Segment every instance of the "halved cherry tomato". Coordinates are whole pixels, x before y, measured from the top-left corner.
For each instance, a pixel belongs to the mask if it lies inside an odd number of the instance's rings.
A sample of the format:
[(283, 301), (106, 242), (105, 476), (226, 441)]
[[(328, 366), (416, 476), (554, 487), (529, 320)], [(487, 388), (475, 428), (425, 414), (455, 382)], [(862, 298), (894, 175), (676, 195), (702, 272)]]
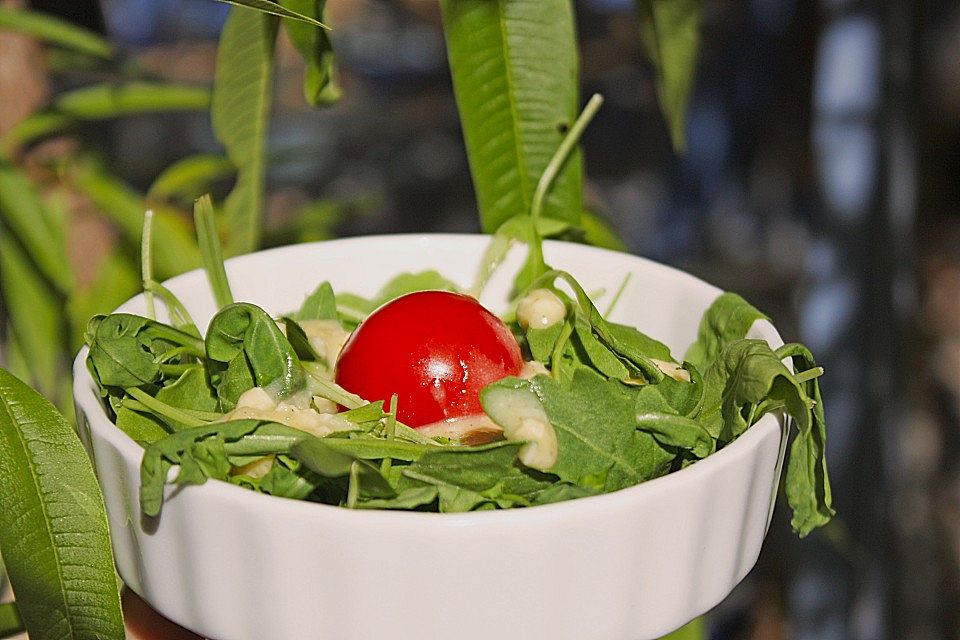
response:
[(480, 390), (492, 382), (520, 372), (522, 361), (520, 349), (512, 334), (502, 321), (469, 296), (443, 291), (423, 291), (409, 294), (391, 301), (368, 316), (350, 337), (340, 354), (336, 370), (336, 383), (369, 401), (388, 400), (394, 393), (398, 395), (398, 419), (409, 426), (416, 427), (443, 420), (482, 413), (479, 397)]

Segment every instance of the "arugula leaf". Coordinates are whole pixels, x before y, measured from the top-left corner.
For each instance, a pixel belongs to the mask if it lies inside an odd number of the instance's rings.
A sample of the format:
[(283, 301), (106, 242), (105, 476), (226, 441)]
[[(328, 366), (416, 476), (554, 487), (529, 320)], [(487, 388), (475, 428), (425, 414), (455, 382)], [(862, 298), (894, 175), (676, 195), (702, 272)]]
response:
[[(238, 380), (245, 384), (249, 379), (243, 375), (243, 361), (240, 356), (244, 357), (256, 386), (265, 387), (275, 383), (280, 397), (288, 396), (306, 387), (306, 375), (294, 350), (272, 318), (261, 308), (249, 303), (235, 303), (224, 308), (214, 316), (209, 325), (205, 342), (211, 378), (224, 407), (235, 405), (241, 385), (235, 385)], [(228, 381), (234, 384), (226, 385)]]
[[(787, 496), (794, 513), (791, 524), (801, 537), (829, 521), (833, 514), (829, 482), (826, 472), (824, 452), (825, 432), (822, 405), (815, 379), (801, 385), (765, 341), (744, 339), (728, 344), (704, 376), (705, 399), (700, 421), (723, 444), (730, 442), (767, 411), (782, 408), (795, 419), (799, 432), (792, 445), (787, 473)], [(809, 353), (798, 350), (788, 353), (807, 363)], [(810, 383), (815, 398), (808, 397), (804, 387)]]
[(146, 446), (166, 436), (169, 432), (162, 421), (155, 414), (133, 410), (128, 407), (122, 406), (117, 409), (116, 414), (115, 424), (131, 438), (142, 446)]
[(159, 515), (163, 501), (163, 491), (168, 472), (173, 465), (182, 464), (180, 472), (174, 481), (178, 484), (201, 484), (209, 478), (225, 479), (229, 468), (230, 456), (262, 456), (274, 453), (286, 453), (302, 438), (310, 436), (296, 429), (267, 421), (246, 419), (209, 424), (173, 433), (146, 446), (141, 464), (141, 483), (139, 492), (141, 509), (148, 516)]
[[(502, 441), (479, 446), (453, 446), (425, 450), (420, 457), (403, 471), (403, 475), (408, 478), (413, 478), (421, 482), (437, 483), (438, 487), (448, 485), (480, 493), (497, 485), (514, 466), (521, 443)], [(401, 480), (401, 487), (408, 486)]]
[(298, 321), (314, 319), (325, 320), (338, 320), (337, 307), (337, 299), (332, 287), (329, 282), (324, 281), (305, 299), (298, 312), (294, 315), (294, 319)]
[(87, 455), (73, 429), (48, 401), (4, 370), (0, 368), (0, 486), (0, 543), (9, 577), (18, 597), (20, 614), (32, 640), (58, 640), (65, 637), (83, 639), (122, 640), (125, 636), (108, 524), (102, 495)]
[[(205, 412), (216, 412), (219, 408), (219, 402), (215, 392), (208, 379), (204, 367), (198, 363), (187, 367), (181, 375), (171, 383), (160, 388), (156, 394), (156, 399), (170, 406), (187, 410)], [(171, 425), (177, 430), (182, 429), (187, 425), (180, 423)]]
[(535, 327), (529, 328), (526, 333), (526, 341), (533, 359), (550, 367), (553, 351), (563, 331), (564, 323), (558, 322), (546, 328), (542, 329)]
[[(812, 401), (812, 422), (806, 431), (800, 423), (800, 430), (791, 447), (790, 459), (787, 470), (786, 489), (788, 500), (795, 512), (791, 523), (794, 529), (804, 536), (814, 529), (827, 523), (835, 513), (832, 504), (832, 493), (828, 474), (825, 450), (826, 434), (823, 404), (818, 377), (802, 383), (808, 398)], [(799, 344), (787, 344), (777, 350), (777, 357), (791, 357), (799, 372), (817, 367), (810, 350)]]
[(324, 356), (316, 351), (311, 343), (305, 331), (297, 321), (286, 316), (281, 319), (284, 325), (286, 338), (294, 350), (301, 361), (310, 361), (319, 363), (328, 368), (329, 364)]
[(310, 496), (320, 483), (320, 478), (304, 467), (294, 459), (282, 455), (277, 457), (269, 472), (259, 481), (257, 489), (264, 493), (276, 496), (302, 500)]
[(579, 311), (590, 325), (599, 340), (617, 355), (638, 374), (653, 382), (661, 381), (664, 375), (651, 358), (663, 359), (672, 361), (669, 350), (665, 345), (635, 329), (607, 321), (598, 310), (586, 292), (573, 276), (566, 272), (557, 270), (552, 270), (545, 273), (534, 281), (529, 288), (552, 287), (557, 279), (563, 280), (574, 292)]
[(744, 338), (755, 321), (768, 318), (736, 293), (726, 292), (716, 298), (704, 314), (700, 322), (697, 339), (688, 349), (685, 358), (703, 372), (715, 361), (722, 350), (730, 342)]
[(563, 385), (543, 375), (524, 382), (538, 396), (548, 417), (556, 432), (559, 449), (557, 463), (547, 471), (570, 483), (583, 484), (586, 477), (604, 475), (603, 491), (611, 491), (627, 487), (663, 474), (668, 470), (675, 455), (661, 447), (651, 435), (637, 431), (635, 405), (636, 392), (618, 382), (607, 380), (583, 366), (577, 368), (570, 383)]
[(97, 316), (90, 320), (87, 333), (89, 347), (88, 362), (92, 368), (95, 377), (101, 385), (120, 387), (136, 387), (160, 381), (162, 366), (156, 358), (173, 347), (184, 347), (192, 355), (203, 356), (203, 343), (191, 334), (137, 315), (118, 313), (105, 316)]
[(435, 502), (439, 494), (438, 488), (434, 485), (409, 486), (401, 491), (393, 498), (368, 499), (358, 502), (357, 508), (372, 509), (413, 510)]
[(391, 498), (397, 494), (394, 489), (376, 466), (358, 456), (337, 448), (332, 439), (311, 437), (308, 436), (294, 445), (290, 454), (313, 471), (323, 476), (335, 478), (356, 474), (359, 480), (360, 495), (374, 498)]
[(389, 280), (379, 291), (373, 299), (373, 307), (378, 307), (406, 294), (426, 290), (438, 290), (455, 292), (459, 291), (458, 286), (435, 270), (426, 270), (421, 272), (411, 273), (402, 273)]
[(412, 273), (402, 273), (394, 277), (382, 286), (376, 295), (369, 299), (351, 293), (341, 293), (336, 295), (336, 301), (339, 319), (349, 328), (353, 328), (368, 315), (382, 305), (406, 294), (426, 290), (438, 290), (459, 292), (457, 285), (433, 269), (420, 272)]

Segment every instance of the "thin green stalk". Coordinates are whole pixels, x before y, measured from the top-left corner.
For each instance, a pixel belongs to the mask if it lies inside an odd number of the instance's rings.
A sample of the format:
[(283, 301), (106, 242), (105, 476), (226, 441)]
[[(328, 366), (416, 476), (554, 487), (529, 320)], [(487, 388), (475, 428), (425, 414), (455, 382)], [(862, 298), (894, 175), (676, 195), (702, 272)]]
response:
[[(397, 394), (393, 394), (390, 401), (390, 410), (386, 417), (385, 432), (385, 439), (389, 441), (395, 439), (396, 429), (396, 419), (398, 398)], [(390, 472), (392, 467), (392, 457), (386, 457), (382, 459), (380, 467), (381, 474), (386, 478)]]
[(798, 384), (802, 384), (811, 380), (818, 378), (824, 374), (824, 369), (818, 366), (795, 374), (794, 376), (795, 380)]
[(576, 148), (584, 131), (603, 103), (603, 97), (599, 94), (594, 94), (563, 139), (541, 175), (532, 199), (530, 212), (529, 247), (529, 255), (527, 261), (527, 268), (534, 268), (534, 274), (546, 267), (543, 255), (542, 240), (539, 228), (539, 221), (546, 198), (557, 177), (567, 160)]
[(150, 328), (159, 337), (163, 338), (180, 345), (186, 350), (183, 352), (200, 358), (205, 357), (205, 345), (202, 339), (184, 331), (161, 323), (157, 323)]
[(565, 346), (573, 331), (573, 326), (572, 322), (565, 322), (560, 334), (554, 346), (551, 356), (551, 375), (555, 380), (559, 380), (560, 370), (560, 362), (562, 358), (562, 354)]
[(160, 364), (159, 368), (164, 377), (171, 378), (175, 377), (179, 378), (182, 374), (191, 369), (196, 365), (188, 363), (174, 364), (164, 363), (166, 364)]
[(145, 300), (147, 309), (147, 317), (152, 320), (156, 320), (156, 315), (154, 293), (146, 287), (146, 283), (154, 280), (153, 276), (152, 261), (152, 233), (154, 212), (149, 209), (145, 211), (141, 239), (141, 269)]
[[(170, 361), (183, 355), (190, 356), (197, 356), (193, 347), (187, 346), (178, 346), (167, 351), (155, 357), (153, 361), (156, 364), (160, 364), (169, 363)], [(202, 357), (203, 353), (199, 355)]]
[(154, 280), (144, 281), (143, 285), (145, 292), (153, 292), (158, 294), (163, 300), (167, 307), (173, 322), (178, 328), (187, 326), (192, 327), (197, 327), (189, 313), (185, 307), (170, 290)]
[(349, 476), (349, 481), (347, 498), (345, 507), (352, 509), (356, 507), (359, 496), (360, 483), (359, 474), (359, 462), (355, 459), (351, 464)]
[(206, 273), (218, 307), (222, 308), (234, 302), (224, 265), (222, 249), (217, 229), (212, 198), (208, 194), (201, 196), (194, 204), (194, 218), (200, 251)]
[(567, 133), (545, 169), (538, 182), (531, 204), (531, 216), (533, 220), (534, 233), (539, 235), (536, 224), (540, 217), (544, 202), (548, 193), (564, 164), (575, 149), (584, 131), (598, 111), (604, 100), (601, 94), (594, 94)]
[(194, 411), (190, 410), (186, 410), (171, 406), (157, 399), (139, 388), (133, 387), (125, 389), (126, 393), (141, 403), (149, 410), (161, 416), (165, 417), (192, 428), (195, 427), (205, 426), (215, 420), (206, 420), (193, 415)]
[(368, 404), (368, 403), (358, 396), (347, 391), (323, 375), (323, 368), (314, 363), (304, 361), (301, 363), (314, 382), (317, 392), (316, 394), (339, 404), (349, 409), (355, 409)]
[(628, 272), (622, 282), (603, 315), (606, 318), (610, 316), (622, 296), (632, 276), (632, 272)]

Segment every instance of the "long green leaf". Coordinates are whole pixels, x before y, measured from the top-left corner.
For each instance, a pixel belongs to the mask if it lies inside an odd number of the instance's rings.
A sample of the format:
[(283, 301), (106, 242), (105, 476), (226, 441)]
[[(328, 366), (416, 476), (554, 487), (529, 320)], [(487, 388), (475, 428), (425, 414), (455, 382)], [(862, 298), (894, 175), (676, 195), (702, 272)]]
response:
[(64, 230), (61, 225), (57, 225), (47, 210), (36, 189), (28, 177), (12, 166), (0, 164), (0, 217), (27, 250), (37, 268), (62, 292), (69, 292), (73, 286), (73, 271), (67, 259)]
[[(332, 44), (326, 30), (303, 22), (295, 21), (285, 21), (284, 26), (292, 42), (303, 58), (306, 65), (304, 73), (304, 94), (308, 103), (313, 106), (320, 106), (337, 100), (342, 95), (336, 79)], [(322, 20), (327, 0), (281, 0), (281, 5), (286, 8)]]
[[(139, 247), (144, 213), (147, 207), (144, 197), (109, 173), (98, 163), (91, 161), (72, 162), (66, 177), (74, 186), (87, 195), (100, 210), (119, 227), (128, 246)], [(157, 278), (164, 279), (200, 266), (200, 254), (187, 220), (171, 208), (154, 206), (155, 214), (153, 231), (157, 246), (163, 247), (163, 251), (157, 251), (154, 260)]]
[(45, 399), (6, 371), (0, 368), (0, 486), (0, 541), (9, 576), (17, 595), (19, 611), (32, 640), (59, 640), (66, 638), (81, 640), (123, 640), (125, 636), (119, 594), (103, 499), (87, 455), (72, 428)]
[(233, 176), (235, 172), (233, 164), (223, 155), (202, 153), (188, 156), (166, 167), (154, 181), (148, 191), (147, 198), (151, 200), (169, 201), (176, 200), (191, 201), (210, 190), (211, 185), (215, 182)]
[(156, 83), (139, 81), (122, 84), (103, 84), (86, 87), (60, 95), (53, 103), (54, 110), (78, 119), (95, 120), (144, 113), (177, 111), (206, 110), (210, 105), (210, 91), (204, 87), (163, 83)]
[(692, 94), (700, 44), (699, 28), (701, 0), (636, 0), (640, 20), (642, 40), (655, 69), (661, 108), (666, 118), (674, 148), (678, 151), (686, 149), (686, 110)]
[(279, 17), (288, 18), (292, 20), (307, 23), (313, 26), (328, 29), (327, 26), (313, 17), (300, 13), (295, 10), (277, 4), (268, 0), (218, 0), (235, 6), (253, 9), (259, 12)]
[(238, 171), (237, 182), (224, 203), (227, 237), (227, 253), (232, 255), (250, 252), (259, 245), (266, 166), (267, 135), (271, 103), (274, 48), (279, 19), (275, 17), (235, 7), (230, 13), (220, 38), (212, 108), (212, 120), (214, 131)]
[(64, 131), (83, 121), (101, 120), (146, 113), (206, 110), (210, 105), (211, 96), (208, 89), (195, 86), (145, 82), (131, 82), (123, 84), (109, 83), (85, 87), (61, 94), (53, 103), (48, 111), (38, 113), (20, 121), (4, 135), (0, 144), (5, 149), (28, 144), (32, 141)]
[(95, 33), (50, 15), (37, 12), (15, 9), (0, 5), (0, 30), (9, 30), (25, 34), (52, 44), (109, 60), (115, 53), (114, 46)]
[[(509, 218), (530, 212), (537, 182), (577, 114), (579, 103), (578, 60), (573, 10), (570, 0), (441, 0), (441, 7), (451, 69), (484, 232), (492, 233)], [(578, 225), (582, 208), (582, 170), (579, 150), (569, 158), (554, 185), (543, 212), (546, 216)]]
[(0, 227), (0, 284), (11, 327), (31, 373), (32, 380), (50, 399), (55, 397), (62, 372), (62, 355), (64, 331), (61, 302), (46, 281), (36, 270), (26, 254), (4, 229)]
[(46, 111), (41, 111), (21, 120), (11, 127), (4, 135), (0, 136), (0, 155), (6, 155), (16, 148), (45, 137), (69, 129), (76, 121), (63, 114)]

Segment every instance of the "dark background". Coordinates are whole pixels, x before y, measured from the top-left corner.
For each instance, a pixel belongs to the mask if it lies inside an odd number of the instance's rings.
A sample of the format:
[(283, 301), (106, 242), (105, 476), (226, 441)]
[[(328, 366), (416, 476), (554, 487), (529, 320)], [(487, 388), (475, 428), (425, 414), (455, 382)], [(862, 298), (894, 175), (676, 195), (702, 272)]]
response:
[[(713, 639), (960, 638), (960, 112), (960, 8), (954, 1), (888, 2), (761, 0), (703, 3), (703, 46), (696, 91), (689, 113), (689, 151), (681, 158), (673, 154), (658, 109), (650, 67), (644, 62), (630, 0), (577, 1), (584, 96), (599, 90), (608, 100), (584, 138), (588, 206), (610, 222), (632, 252), (681, 267), (747, 297), (772, 316), (787, 339), (807, 343), (827, 370), (824, 382), (831, 470), (839, 518), (802, 542), (790, 533), (786, 509), (779, 508), (756, 570), (708, 619)], [(311, 205), (315, 219), (295, 239), (402, 231), (477, 231), (476, 210), (451, 87), (435, 1), (330, 0), (330, 18), (345, 97), (327, 110), (313, 111), (303, 103), (297, 55), (283, 42), (272, 130), (267, 226), (269, 242), (290, 242), (289, 213)], [(210, 84), (217, 35), (228, 7), (208, 0), (34, 0), (28, 4), (105, 33), (134, 60), (162, 78)], [(205, 115), (131, 118), (80, 132), (120, 175), (144, 191), (166, 165), (192, 152), (218, 150)]]

